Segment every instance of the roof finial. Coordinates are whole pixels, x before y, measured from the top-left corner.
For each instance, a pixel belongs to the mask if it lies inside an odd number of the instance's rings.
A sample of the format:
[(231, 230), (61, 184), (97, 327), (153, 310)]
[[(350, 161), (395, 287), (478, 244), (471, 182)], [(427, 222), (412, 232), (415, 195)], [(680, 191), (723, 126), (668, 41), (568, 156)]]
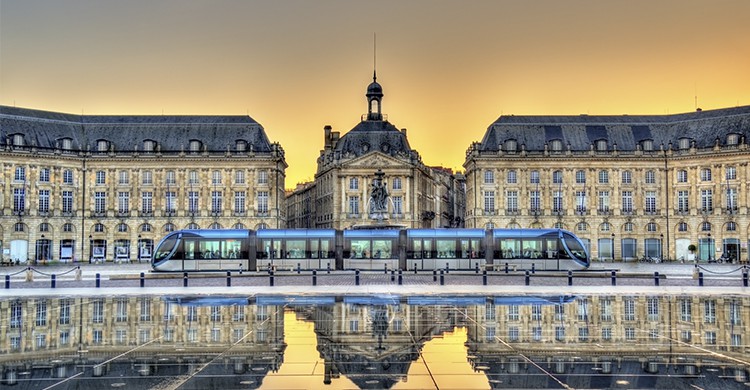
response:
[(376, 34), (374, 31), (373, 36), (373, 81), (376, 81)]

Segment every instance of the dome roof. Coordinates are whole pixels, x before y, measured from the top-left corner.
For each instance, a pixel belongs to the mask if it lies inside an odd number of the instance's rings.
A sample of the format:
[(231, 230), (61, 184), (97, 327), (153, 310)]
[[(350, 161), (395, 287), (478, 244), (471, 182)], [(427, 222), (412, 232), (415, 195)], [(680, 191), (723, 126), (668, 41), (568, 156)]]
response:
[(397, 129), (394, 125), (386, 121), (362, 121), (350, 131), (342, 136), (334, 149), (343, 155), (358, 156), (377, 151), (385, 154), (394, 156), (400, 154), (404, 154), (409, 155), (411, 150), (405, 134)]
[(373, 97), (382, 97), (383, 95), (383, 91), (382, 86), (377, 82), (377, 78), (374, 70), (373, 77), (373, 82), (367, 86), (367, 91), (366, 95), (368, 98)]

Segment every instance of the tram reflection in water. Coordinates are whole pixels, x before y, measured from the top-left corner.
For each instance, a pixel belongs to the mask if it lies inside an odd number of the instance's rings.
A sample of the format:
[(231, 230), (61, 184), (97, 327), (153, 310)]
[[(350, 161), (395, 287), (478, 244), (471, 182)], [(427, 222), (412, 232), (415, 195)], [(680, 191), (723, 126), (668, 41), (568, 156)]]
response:
[(186, 230), (169, 233), (157, 246), (151, 263), (155, 271), (198, 271), (284, 269), (360, 269), (364, 270), (387, 269), (406, 269), (431, 270), (444, 268), (455, 269), (471, 269), (507, 265), (520, 269), (555, 270), (586, 269), (590, 264), (590, 258), (581, 240), (572, 233), (561, 229), (389, 229), (334, 230), (330, 229), (269, 229), (265, 230)]

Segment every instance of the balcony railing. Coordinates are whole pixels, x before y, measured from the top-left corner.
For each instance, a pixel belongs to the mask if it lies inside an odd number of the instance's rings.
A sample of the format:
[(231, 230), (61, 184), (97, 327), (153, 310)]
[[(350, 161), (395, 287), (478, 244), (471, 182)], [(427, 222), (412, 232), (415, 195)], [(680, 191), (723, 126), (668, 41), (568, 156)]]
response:
[(485, 209), (482, 214), (485, 216), (492, 216), (497, 215), (497, 210), (492, 209), (494, 210)]
[(516, 216), (514, 215), (519, 215), (519, 209), (515, 208), (509, 208), (505, 210), (505, 215)]
[(634, 215), (635, 213), (635, 209), (631, 208), (623, 208), (621, 209), (622, 215)]
[(578, 206), (580, 207), (576, 207), (575, 212), (576, 215), (588, 215), (588, 211), (586, 207), (582, 207)]
[(658, 215), (660, 214), (660, 210), (659, 209), (651, 208), (647, 208), (644, 210), (644, 214), (647, 215)]
[(600, 215), (610, 215), (611, 212), (609, 208), (600, 208), (598, 209), (597, 210), (597, 214)]

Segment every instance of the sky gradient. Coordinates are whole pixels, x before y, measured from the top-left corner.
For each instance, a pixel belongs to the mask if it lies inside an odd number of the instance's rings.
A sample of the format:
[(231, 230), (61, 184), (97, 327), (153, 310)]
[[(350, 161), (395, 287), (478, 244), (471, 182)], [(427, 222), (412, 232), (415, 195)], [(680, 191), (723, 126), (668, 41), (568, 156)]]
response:
[(602, 1), (443, 1), (435, 0), (391, 1), (140, 1), (74, 1), (0, 0), (0, 104), (78, 114), (163, 114), (249, 115), (263, 125), (270, 139), (281, 143), (287, 153), (287, 189), (313, 178), (326, 124), (343, 134), (356, 125), (367, 108), (364, 95), (373, 71), (373, 33), (377, 33), (377, 72), (384, 90), (383, 111), (397, 128), (407, 128), (409, 141), (428, 165), (441, 165), (460, 171), (469, 143), (481, 140), (487, 127), (501, 115), (656, 114), (691, 112), (698, 106), (706, 110), (750, 104), (750, 0)]

